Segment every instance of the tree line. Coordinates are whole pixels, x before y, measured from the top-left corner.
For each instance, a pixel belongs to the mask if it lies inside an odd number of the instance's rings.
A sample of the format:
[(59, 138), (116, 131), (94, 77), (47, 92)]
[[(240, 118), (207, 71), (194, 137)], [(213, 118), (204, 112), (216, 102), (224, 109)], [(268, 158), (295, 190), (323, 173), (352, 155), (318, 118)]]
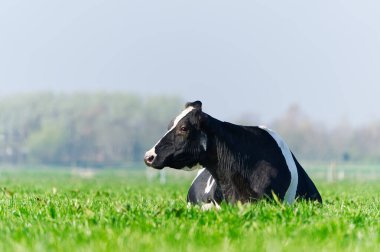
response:
[(166, 129), (169, 118), (177, 113), (183, 106), (183, 102), (176, 97), (162, 96), (143, 98), (137, 95), (112, 93), (108, 94), (101, 93), (95, 94), (55, 94), (46, 93), (30, 95), (18, 95), (2, 99), (0, 103), (0, 162), (13, 164), (32, 163), (51, 165), (95, 167), (124, 165), (140, 161), (145, 150), (152, 145), (152, 141)]
[[(172, 96), (164, 96), (144, 97), (137, 95), (125, 93), (102, 93), (62, 94), (41, 93), (37, 94), (16, 95), (0, 99), (0, 163), (23, 164), (38, 164), (68, 166), (93, 167), (125, 166), (137, 163), (142, 163), (142, 157), (145, 151), (164, 133), (169, 121), (182, 110), (185, 102), (181, 98)], [(352, 128), (344, 124), (330, 130), (323, 125), (314, 122), (303, 113), (299, 107), (293, 106), (282, 116), (268, 125), (281, 134), (286, 140), (294, 153), (301, 159), (311, 161), (333, 161), (380, 162), (380, 122), (376, 122), (357, 128)], [(234, 122), (255, 125), (255, 121), (243, 117)]]

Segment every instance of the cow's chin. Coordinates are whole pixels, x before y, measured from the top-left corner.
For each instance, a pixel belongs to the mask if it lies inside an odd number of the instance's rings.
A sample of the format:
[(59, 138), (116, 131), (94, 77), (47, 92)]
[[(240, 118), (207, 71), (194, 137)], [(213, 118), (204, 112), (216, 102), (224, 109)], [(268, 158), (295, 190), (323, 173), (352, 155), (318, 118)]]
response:
[(166, 166), (157, 166), (151, 165), (153, 166), (149, 166), (152, 168), (157, 170), (161, 170)]
[(191, 164), (187, 163), (174, 163), (170, 165), (167, 166), (172, 168), (174, 169), (187, 171), (191, 171), (199, 169), (200, 165), (199, 167), (198, 163)]
[(158, 162), (154, 162), (149, 166), (154, 169), (161, 170), (165, 167), (167, 166), (163, 163)]
[(196, 165), (189, 167), (191, 166), (180, 166), (174, 165), (176, 166), (172, 165), (174, 166), (167, 165), (163, 166), (153, 165), (150, 167), (153, 168), (157, 170), (161, 170), (166, 167), (168, 167), (174, 169), (188, 171), (192, 171), (197, 170), (201, 167), (197, 164)]
[(199, 163), (194, 160), (189, 162), (188, 159), (185, 163), (184, 160), (176, 160), (171, 157), (168, 157), (163, 160), (158, 160), (154, 161), (151, 165), (151, 167), (155, 169), (160, 170), (166, 167), (179, 170), (191, 171), (199, 169)]

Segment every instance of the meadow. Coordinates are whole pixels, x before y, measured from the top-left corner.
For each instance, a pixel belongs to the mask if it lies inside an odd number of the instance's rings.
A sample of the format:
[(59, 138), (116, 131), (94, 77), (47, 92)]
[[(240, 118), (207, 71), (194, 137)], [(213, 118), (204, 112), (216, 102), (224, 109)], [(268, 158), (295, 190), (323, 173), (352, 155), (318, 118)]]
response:
[(291, 206), (272, 201), (262, 201), (256, 204), (232, 205), (222, 204), (222, 210), (202, 212), (199, 207), (188, 208), (185, 199), (192, 177), (183, 173), (168, 174), (166, 183), (162, 184), (156, 176), (148, 180), (145, 173), (134, 170), (107, 170), (88, 174), (59, 169), (0, 169), (0, 251), (202, 251), (380, 251), (380, 185), (379, 180), (365, 181), (346, 180), (338, 182), (326, 182), (321, 179), (315, 181), (324, 199), (323, 205), (306, 202), (297, 202)]

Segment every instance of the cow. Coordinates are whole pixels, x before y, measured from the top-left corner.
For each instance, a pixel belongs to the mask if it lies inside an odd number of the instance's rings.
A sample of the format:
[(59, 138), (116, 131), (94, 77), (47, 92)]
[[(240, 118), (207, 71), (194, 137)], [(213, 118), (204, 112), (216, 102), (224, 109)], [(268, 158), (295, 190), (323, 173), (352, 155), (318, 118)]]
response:
[(223, 200), (229, 203), (242, 202), (240, 203), (253, 202), (265, 198), (271, 198), (276, 197), (287, 203), (291, 204), (298, 198), (322, 203), (322, 198), (316, 187), (297, 160), (283, 139), (275, 132), (263, 126), (243, 126), (221, 121), (202, 111), (202, 102), (196, 101), (187, 103), (184, 110), (172, 121), (166, 134), (149, 150), (145, 153), (144, 160), (145, 164), (156, 169), (162, 169), (166, 167), (185, 170), (194, 170), (201, 166), (205, 167), (194, 180), (188, 194), (188, 202), (197, 204), (202, 203), (220, 204)]

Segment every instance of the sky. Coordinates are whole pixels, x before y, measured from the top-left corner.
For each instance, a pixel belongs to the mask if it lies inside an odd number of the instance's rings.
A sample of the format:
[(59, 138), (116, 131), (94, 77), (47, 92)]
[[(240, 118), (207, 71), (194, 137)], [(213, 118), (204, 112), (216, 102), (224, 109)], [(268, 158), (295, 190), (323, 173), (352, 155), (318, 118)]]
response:
[(202, 100), (204, 110), (218, 119), (230, 121), (245, 113), (257, 115), (261, 123), (268, 122), (284, 114), (290, 106), (296, 104), (311, 118), (326, 125), (338, 125), (342, 122), (360, 125), (380, 119), (380, 1), (334, 0), (307, 1), (303, 0), (252, 0), (248, 1), (200, 0), (185, 1), (181, 0), (118, 0), (54, 0), (14, 0), (0, 2), (0, 96), (40, 91), (68, 92), (85, 91), (124, 91), (148, 96), (161, 95), (179, 96), (185, 101)]

